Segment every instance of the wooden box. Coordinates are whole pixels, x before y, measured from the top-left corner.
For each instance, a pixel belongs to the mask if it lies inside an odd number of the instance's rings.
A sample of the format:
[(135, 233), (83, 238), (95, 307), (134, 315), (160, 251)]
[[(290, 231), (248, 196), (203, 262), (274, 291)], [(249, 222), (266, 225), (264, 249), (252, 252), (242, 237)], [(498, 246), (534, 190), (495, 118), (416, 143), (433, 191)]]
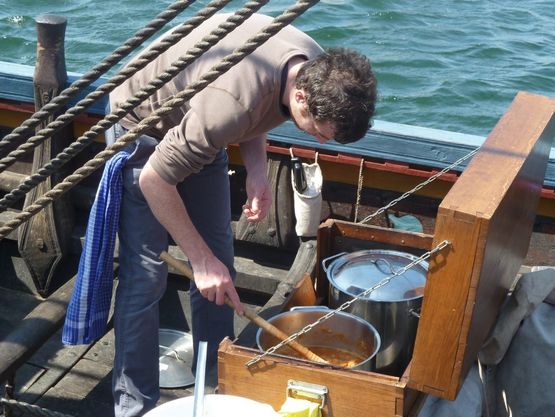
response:
[(540, 191), (555, 130), (555, 100), (527, 93), (519, 93), (508, 110), (488, 137), (439, 207), (433, 236), (330, 220), (321, 225), (318, 234), (318, 266), (315, 274), (317, 290), (323, 297), (327, 292), (327, 278), (320, 265), (322, 260), (336, 253), (376, 247), (401, 250), (419, 255), (448, 240), (449, 246), (431, 258), (412, 360), (402, 376), (396, 376), (337, 368), (327, 365), (270, 354), (248, 369), (245, 364), (261, 353), (256, 348), (240, 346), (228, 340), (223, 341), (219, 350), (219, 384), (221, 393), (241, 396), (269, 403), (277, 410), (285, 400), (287, 384), (290, 379), (325, 386), (328, 392), (323, 410), (323, 416), (343, 417), (362, 416), (384, 417), (416, 415), (417, 406), (424, 393), (450, 399), (455, 398), (484, 340), (495, 322), (499, 308), (518, 271), (527, 252)]

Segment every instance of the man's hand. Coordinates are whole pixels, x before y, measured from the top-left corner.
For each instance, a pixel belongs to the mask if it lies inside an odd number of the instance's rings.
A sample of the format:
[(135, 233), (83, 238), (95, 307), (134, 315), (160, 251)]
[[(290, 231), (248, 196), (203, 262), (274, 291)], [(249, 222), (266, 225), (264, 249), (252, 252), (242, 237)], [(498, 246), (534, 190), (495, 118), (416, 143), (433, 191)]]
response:
[(189, 259), (193, 268), (195, 282), (202, 295), (211, 301), (215, 301), (219, 305), (224, 304), (225, 294), (230, 298), (238, 314), (243, 314), (243, 308), (228, 271), (224, 264), (218, 260), (197, 231), (175, 186), (162, 179), (147, 162), (141, 173), (139, 181), (140, 187), (154, 215), (171, 235)]
[(242, 315), (244, 310), (228, 270), (226, 266), (220, 261), (215, 256), (203, 258), (200, 262), (192, 263), (194, 278), (197, 288), (202, 295), (210, 301), (220, 305), (224, 304), (226, 296), (230, 299), (233, 304), (234, 308), (238, 314)]
[(248, 175), (246, 180), (247, 202), (243, 206), (243, 213), (249, 222), (250, 221), (255, 222), (264, 219), (267, 215), (272, 202), (270, 185), (265, 172), (264, 175), (255, 177)]
[(272, 202), (271, 191), (267, 176), (267, 166), (266, 143), (267, 136), (264, 134), (247, 141), (240, 144), (240, 149), (242, 158), (247, 171), (246, 185), (247, 197), (247, 201), (243, 208), (243, 213), (248, 221), (256, 222), (261, 220), (266, 217)]

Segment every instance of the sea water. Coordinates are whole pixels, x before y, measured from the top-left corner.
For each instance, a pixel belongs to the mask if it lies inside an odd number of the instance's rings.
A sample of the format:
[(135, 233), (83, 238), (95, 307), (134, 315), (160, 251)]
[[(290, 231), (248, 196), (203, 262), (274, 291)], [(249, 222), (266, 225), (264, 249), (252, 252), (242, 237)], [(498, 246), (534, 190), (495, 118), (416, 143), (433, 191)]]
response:
[[(520, 90), (555, 97), (555, 5), (552, 0), (465, 0), (461, 1), (439, 0), (321, 0), (295, 21), (294, 25), (307, 32), (325, 47), (348, 46), (365, 53), (373, 63), (379, 83), (379, 97), (376, 119), (486, 136)], [(65, 16), (68, 20), (65, 47), (68, 71), (85, 72), (99, 62), (172, 3), (168, 0), (0, 0), (0, 60), (30, 65), (34, 65), (36, 46), (35, 17), (47, 13)], [(294, 3), (294, 0), (271, 0), (260, 12), (275, 16)], [(170, 24), (167, 29), (190, 17), (208, 4), (207, 0), (195, 2)], [(245, 2), (233, 1), (224, 10), (231, 11), (241, 7)]]

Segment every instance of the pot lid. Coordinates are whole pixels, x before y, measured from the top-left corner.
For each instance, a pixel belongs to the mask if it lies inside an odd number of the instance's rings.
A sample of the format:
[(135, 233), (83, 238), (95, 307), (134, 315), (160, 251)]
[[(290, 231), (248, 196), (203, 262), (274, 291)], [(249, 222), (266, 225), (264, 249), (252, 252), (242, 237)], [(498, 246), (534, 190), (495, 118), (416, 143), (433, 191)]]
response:
[(328, 279), (335, 288), (351, 296), (368, 300), (389, 302), (398, 301), (406, 301), (422, 297), (428, 266), (428, 262), (422, 262), (399, 275), (394, 277), (386, 284), (377, 288), (367, 295), (361, 297), (360, 294), (384, 280), (389, 278), (397, 272), (418, 258), (410, 253), (388, 250), (364, 250), (342, 255), (333, 261), (328, 270)]
[(195, 378), (191, 371), (191, 367), (193, 359), (193, 339), (190, 333), (172, 329), (167, 329), (161, 328), (159, 331), (159, 386), (162, 388), (174, 388), (188, 386), (194, 384)]

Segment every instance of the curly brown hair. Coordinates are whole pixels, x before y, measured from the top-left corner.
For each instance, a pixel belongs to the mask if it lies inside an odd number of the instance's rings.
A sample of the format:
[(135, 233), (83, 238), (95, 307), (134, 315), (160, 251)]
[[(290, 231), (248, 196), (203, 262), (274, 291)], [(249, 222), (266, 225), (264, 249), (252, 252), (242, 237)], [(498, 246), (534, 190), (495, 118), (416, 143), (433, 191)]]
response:
[(331, 122), (335, 125), (335, 140), (341, 143), (348, 143), (353, 142), (363, 137), (371, 126), (371, 119), (375, 111), (375, 104), (377, 97), (377, 82), (372, 70), (371, 64), (367, 57), (353, 50), (346, 48), (331, 48), (315, 58), (306, 62), (299, 71), (296, 77), (296, 88), (302, 89), (307, 97), (308, 111), (315, 120)]

